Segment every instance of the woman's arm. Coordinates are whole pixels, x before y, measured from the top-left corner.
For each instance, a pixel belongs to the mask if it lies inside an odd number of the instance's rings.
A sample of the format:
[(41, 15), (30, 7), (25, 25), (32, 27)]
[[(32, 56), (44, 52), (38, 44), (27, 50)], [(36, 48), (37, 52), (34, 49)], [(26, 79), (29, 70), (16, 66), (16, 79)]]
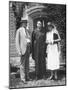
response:
[(47, 39), (48, 33), (46, 33), (46, 38), (45, 43), (48, 44), (48, 40)]
[(34, 43), (35, 37), (34, 31), (33, 30), (31, 37), (31, 51), (32, 51), (34, 47)]
[(57, 35), (57, 39), (54, 39), (54, 43), (62, 41), (61, 40), (60, 36), (57, 30), (55, 31), (55, 35)]
[(58, 40), (54, 40), (54, 42), (60, 42), (62, 40), (60, 39), (56, 39)]

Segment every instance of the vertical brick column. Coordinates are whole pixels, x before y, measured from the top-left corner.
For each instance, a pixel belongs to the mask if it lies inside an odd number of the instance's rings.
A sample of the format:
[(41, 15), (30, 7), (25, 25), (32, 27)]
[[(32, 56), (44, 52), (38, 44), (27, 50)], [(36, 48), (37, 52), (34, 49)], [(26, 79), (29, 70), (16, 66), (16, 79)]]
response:
[(15, 43), (15, 34), (16, 36), (15, 32), (16, 34), (16, 29), (15, 20), (16, 20), (14, 16), (14, 14), (12, 8), (13, 7), (9, 7), (9, 55), (12, 56), (18, 56)]

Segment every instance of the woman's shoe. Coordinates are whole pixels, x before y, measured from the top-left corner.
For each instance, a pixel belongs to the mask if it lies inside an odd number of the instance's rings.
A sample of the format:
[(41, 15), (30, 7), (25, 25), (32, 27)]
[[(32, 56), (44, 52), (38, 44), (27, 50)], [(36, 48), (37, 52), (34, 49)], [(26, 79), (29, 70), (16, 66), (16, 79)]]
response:
[(37, 77), (35, 78), (36, 82), (39, 78)]
[(54, 76), (54, 80), (58, 80), (58, 77), (56, 76)]
[(23, 80), (20, 81), (24, 84), (27, 84), (27, 82)]
[(44, 81), (46, 79), (44, 75), (43, 77)]
[(53, 78), (53, 76), (51, 76), (46, 80), (52, 80)]

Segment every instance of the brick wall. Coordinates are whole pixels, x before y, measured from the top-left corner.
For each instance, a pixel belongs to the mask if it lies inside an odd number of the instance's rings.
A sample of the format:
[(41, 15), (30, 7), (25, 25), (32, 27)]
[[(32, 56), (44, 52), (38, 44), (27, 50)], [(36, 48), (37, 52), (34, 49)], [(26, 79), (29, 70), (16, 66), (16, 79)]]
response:
[(18, 56), (15, 43), (15, 35), (16, 29), (15, 20), (16, 20), (14, 16), (14, 14), (11, 7), (9, 7), (9, 48), (10, 52), (9, 50), (9, 56)]

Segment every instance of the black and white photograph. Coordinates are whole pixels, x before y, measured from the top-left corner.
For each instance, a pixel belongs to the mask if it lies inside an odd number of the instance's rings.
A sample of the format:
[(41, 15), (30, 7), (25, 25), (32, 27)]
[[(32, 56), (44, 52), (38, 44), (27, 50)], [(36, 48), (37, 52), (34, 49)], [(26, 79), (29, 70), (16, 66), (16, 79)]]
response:
[(66, 86), (66, 4), (58, 4), (46, 3), (40, 2), (42, 3), (36, 2), (25, 2), (25, 0), (23, 1), (9, 1), (9, 88), (11, 89), (28, 88), (45, 87)]

